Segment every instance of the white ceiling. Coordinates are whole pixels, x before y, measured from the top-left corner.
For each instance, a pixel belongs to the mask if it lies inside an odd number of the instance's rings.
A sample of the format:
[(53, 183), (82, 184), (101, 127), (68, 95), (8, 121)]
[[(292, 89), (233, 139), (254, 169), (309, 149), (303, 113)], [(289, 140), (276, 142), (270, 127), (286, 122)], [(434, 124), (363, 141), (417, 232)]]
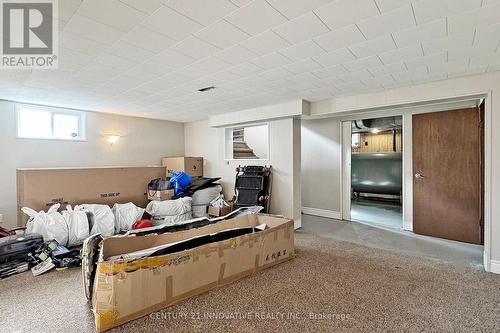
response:
[[(213, 115), (299, 98), (314, 101), (339, 96), (380, 90), (490, 71), (500, 70), (500, 0), (193, 0), (59, 0), (60, 32), (59, 70), (0, 70), (0, 98), (35, 103), (179, 121), (193, 121)], [(212, 85), (218, 88), (203, 94), (196, 90)]]

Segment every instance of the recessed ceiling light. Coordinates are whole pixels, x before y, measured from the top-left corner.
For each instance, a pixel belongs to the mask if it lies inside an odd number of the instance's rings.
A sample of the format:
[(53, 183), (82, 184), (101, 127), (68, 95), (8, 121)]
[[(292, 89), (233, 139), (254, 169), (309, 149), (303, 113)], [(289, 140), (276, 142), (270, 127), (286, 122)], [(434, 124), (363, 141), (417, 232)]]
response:
[(204, 92), (209, 91), (215, 89), (215, 88), (214, 86), (210, 86), (208, 87), (202, 88), (197, 91), (202, 92)]

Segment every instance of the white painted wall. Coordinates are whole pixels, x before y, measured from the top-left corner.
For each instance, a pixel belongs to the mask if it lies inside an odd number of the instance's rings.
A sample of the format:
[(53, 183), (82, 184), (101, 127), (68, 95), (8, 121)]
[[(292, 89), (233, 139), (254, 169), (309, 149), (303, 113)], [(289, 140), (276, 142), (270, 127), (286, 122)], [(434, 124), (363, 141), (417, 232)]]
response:
[(331, 211), (336, 213), (340, 213), (341, 207), (341, 181), (342, 177), (341, 168), (341, 121), (337, 118), (326, 118), (324, 119), (302, 120), (302, 137), (301, 141), (302, 151), (302, 206), (308, 208), (312, 208)]
[[(184, 156), (184, 125), (180, 123), (91, 112), (87, 112), (87, 141), (81, 142), (50, 140), (16, 139), (16, 118), (15, 103), (0, 100), (0, 214), (4, 214), (4, 224), (8, 227), (16, 227), (16, 168), (63, 167), (86, 166), (130, 166), (161, 165), (161, 157), (168, 156)], [(102, 135), (106, 133), (117, 133), (123, 136), (120, 142), (112, 146), (108, 145)]]
[(267, 123), (262, 125), (245, 127), (244, 132), (244, 138), (248, 146), (253, 150), (255, 155), (262, 159), (267, 159), (268, 157), (269, 136), (268, 135), (268, 127)]
[(204, 156), (204, 175), (208, 177), (222, 177), (221, 181), (226, 198), (231, 199), (234, 194), (235, 168), (239, 165), (273, 165), (273, 185), (270, 212), (274, 214), (281, 214), (285, 216), (294, 218), (296, 226), (300, 225), (300, 177), (300, 167), (294, 159), (300, 161), (300, 120), (290, 118), (269, 121), (270, 149), (269, 161), (224, 160), (225, 129), (211, 127), (208, 121), (185, 123), (185, 151), (187, 156)]

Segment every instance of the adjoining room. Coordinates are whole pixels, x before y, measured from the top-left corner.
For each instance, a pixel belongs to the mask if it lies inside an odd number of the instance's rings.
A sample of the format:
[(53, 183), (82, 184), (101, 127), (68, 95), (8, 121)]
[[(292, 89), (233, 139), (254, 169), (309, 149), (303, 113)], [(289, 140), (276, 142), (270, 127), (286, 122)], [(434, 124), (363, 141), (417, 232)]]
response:
[(393, 117), (357, 120), (352, 121), (351, 184), (352, 188), (351, 215), (352, 220), (398, 229), (402, 229), (402, 204), (403, 200), (402, 177), (403, 146), (402, 141), (402, 116)]
[(500, 332), (500, 205), (500, 14), (499, 0), (0, 0), (0, 157), (0, 332), (496, 332)]

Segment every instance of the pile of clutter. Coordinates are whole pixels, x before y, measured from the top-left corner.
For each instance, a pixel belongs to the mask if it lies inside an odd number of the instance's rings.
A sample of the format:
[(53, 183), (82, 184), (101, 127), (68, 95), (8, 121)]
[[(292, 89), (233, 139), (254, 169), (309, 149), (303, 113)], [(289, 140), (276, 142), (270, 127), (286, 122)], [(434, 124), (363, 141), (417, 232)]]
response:
[[(214, 210), (210, 210), (213, 201), (221, 196), (222, 186), (217, 182), (221, 178), (193, 178), (184, 172), (174, 172), (169, 180), (161, 179), (156, 179), (150, 182), (148, 186), (148, 197), (151, 201), (146, 208), (146, 212), (152, 216), (151, 220), (154, 225), (174, 225), (191, 219), (211, 216), (220, 216), (220, 214), (210, 214)], [(225, 210), (226, 214), (231, 212), (231, 208)], [(230, 207), (229, 203), (225, 203), (225, 207)]]

